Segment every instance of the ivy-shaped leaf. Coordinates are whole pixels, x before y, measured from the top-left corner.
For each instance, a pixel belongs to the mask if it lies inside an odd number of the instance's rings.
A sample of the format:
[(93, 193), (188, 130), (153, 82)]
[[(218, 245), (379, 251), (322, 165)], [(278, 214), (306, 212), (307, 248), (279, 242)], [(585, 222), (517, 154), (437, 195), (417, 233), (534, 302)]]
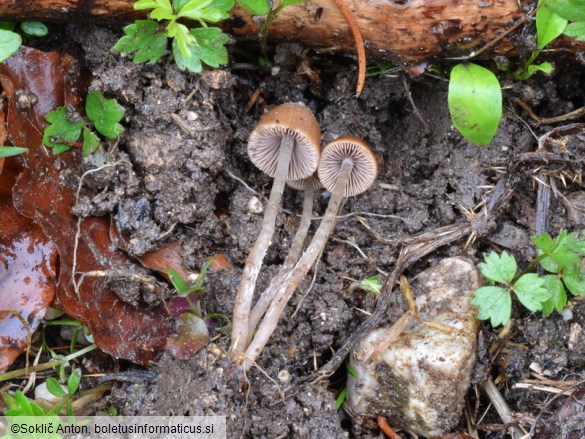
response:
[(87, 95), (86, 106), (86, 112), (89, 119), (94, 122), (95, 126), (99, 133), (111, 139), (115, 138), (125, 129), (118, 123), (124, 115), (124, 108), (114, 99), (107, 99), (98, 91), (92, 91)]
[(50, 123), (45, 129), (43, 135), (43, 144), (48, 147), (53, 149), (54, 154), (57, 155), (70, 149), (70, 143), (76, 142), (79, 139), (84, 122), (81, 120), (70, 120), (68, 111), (66, 107), (60, 107), (45, 115), (45, 120)]

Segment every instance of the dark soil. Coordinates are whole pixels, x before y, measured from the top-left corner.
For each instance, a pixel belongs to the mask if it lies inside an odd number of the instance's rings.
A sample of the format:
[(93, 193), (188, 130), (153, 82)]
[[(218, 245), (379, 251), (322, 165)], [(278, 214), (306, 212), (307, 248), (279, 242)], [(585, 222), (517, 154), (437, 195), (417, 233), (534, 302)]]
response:
[[(365, 138), (379, 158), (380, 172), (376, 185), (364, 194), (347, 200), (335, 231), (313, 277), (308, 275), (258, 364), (264, 371), (253, 368), (248, 377), (250, 385), (242, 391), (230, 379), (230, 366), (225, 353), (230, 339), (221, 336), (190, 361), (177, 361), (165, 353), (152, 368), (160, 373), (154, 382), (141, 385), (121, 385), (110, 398), (123, 414), (227, 414), (229, 437), (304, 438), (380, 437), (379, 431), (335, 409), (335, 400), (343, 385), (344, 370), (334, 377), (332, 386), (298, 386), (296, 381), (324, 364), (366, 317), (359, 309), (372, 310), (375, 302), (366, 293), (349, 287), (356, 280), (392, 270), (401, 239), (442, 226), (466, 222), (464, 212), (480, 205), (515, 154), (536, 150), (538, 137), (552, 128), (534, 126), (513, 103), (513, 97), (521, 97), (542, 117), (557, 115), (584, 105), (585, 77), (569, 66), (557, 65), (558, 73), (552, 79), (540, 75), (528, 82), (511, 84), (500, 129), (490, 146), (480, 147), (468, 143), (453, 129), (447, 107), (447, 83), (432, 76), (407, 79), (412, 98), (425, 123), (416, 116), (400, 74), (368, 78), (363, 95), (355, 97), (356, 71), (353, 61), (335, 59), (301, 51), (294, 44), (276, 47), (276, 68), (269, 72), (230, 69), (209, 71), (199, 76), (181, 73), (173, 64), (137, 65), (110, 51), (119, 36), (106, 29), (82, 27), (68, 29), (68, 36), (82, 48), (84, 61), (94, 76), (90, 87), (118, 100), (126, 108), (125, 132), (106, 154), (107, 162), (126, 161), (132, 163), (132, 173), (125, 164), (102, 172), (87, 182), (94, 196), (80, 199), (75, 212), (84, 215), (113, 214), (118, 228), (127, 238), (131, 255), (140, 255), (165, 242), (182, 241), (187, 268), (198, 269), (209, 256), (223, 252), (236, 268), (207, 274), (204, 311), (231, 315), (244, 260), (259, 231), (261, 215), (249, 210), (250, 199), (267, 195), (272, 182), (247, 160), (246, 139), (265, 108), (285, 102), (303, 102), (314, 111), (322, 127), (324, 144), (344, 134)], [(530, 377), (530, 365), (538, 364), (540, 373), (552, 380), (584, 380), (585, 349), (582, 341), (568, 348), (570, 329), (585, 325), (585, 306), (575, 301), (571, 320), (555, 314), (544, 321), (540, 315), (514, 310), (516, 318), (503, 350), (496, 355), (487, 349), (498, 341), (489, 325), (482, 329), (477, 377), (485, 377), (489, 373), (506, 381), (503, 394), (514, 412), (536, 418), (550, 394), (534, 390), (515, 389), (513, 385)], [(410, 277), (447, 256), (466, 255), (478, 261), (482, 251), (508, 249), (523, 263), (535, 253), (529, 238), (534, 235), (536, 192), (533, 179), (521, 179), (509, 204), (495, 221), (495, 230), (465, 251), (464, 241), (439, 249), (407, 272)], [(298, 220), (301, 197), (288, 188), (283, 201), (287, 213), (278, 216), (277, 231), (260, 277), (259, 289), (266, 285), (284, 259)], [(564, 228), (575, 231), (585, 226), (582, 185), (557, 183), (562, 196), (552, 198), (550, 231), (554, 234)], [(476, 392), (471, 388), (469, 405), (479, 418), (489, 406), (483, 396), (474, 410)], [(296, 70), (302, 61), (309, 63), (320, 83)], [(314, 213), (324, 213), (328, 193), (322, 192), (315, 201)], [(482, 430), (481, 437), (504, 437), (506, 429)], [(244, 109), (256, 87), (263, 90), (249, 112)], [(502, 424), (492, 408), (481, 424)], [(561, 398), (544, 410), (544, 419), (552, 413)], [(464, 416), (458, 431), (466, 431)], [(568, 201), (577, 207), (568, 213)]]

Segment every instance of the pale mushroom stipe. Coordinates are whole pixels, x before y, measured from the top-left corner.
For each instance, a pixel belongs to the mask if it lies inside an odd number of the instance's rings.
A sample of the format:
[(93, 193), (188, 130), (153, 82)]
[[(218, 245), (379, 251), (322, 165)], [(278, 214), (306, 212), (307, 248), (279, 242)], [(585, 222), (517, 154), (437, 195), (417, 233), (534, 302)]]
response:
[(302, 180), (287, 181), (287, 185), (297, 190), (304, 192), (303, 203), (303, 208), (301, 219), (287, 255), (284, 262), (276, 275), (262, 294), (253, 308), (250, 314), (247, 347), (251, 341), (252, 336), (260, 320), (264, 314), (287, 273), (291, 270), (297, 261), (300, 254), (311, 223), (314, 195), (315, 191), (321, 188), (322, 185), (316, 173), (311, 176)]
[(244, 351), (248, 336), (249, 316), (256, 283), (263, 260), (274, 233), (276, 217), (282, 203), (282, 195), (286, 181), (303, 179), (312, 175), (317, 168), (320, 156), (320, 130), (317, 120), (311, 111), (303, 105), (290, 103), (277, 106), (263, 116), (249, 137), (248, 150), (251, 161), (261, 170), (274, 177), (274, 181), (266, 208), (259, 235), (248, 256), (237, 293), (234, 307), (231, 349), (234, 356)]
[(376, 158), (368, 146), (363, 140), (353, 137), (342, 137), (328, 144), (323, 150), (318, 170), (319, 179), (326, 189), (330, 191), (331, 195), (327, 210), (309, 246), (295, 266), (285, 277), (280, 287), (276, 293), (252, 341), (245, 352), (244, 361), (241, 366), (242, 371), (247, 371), (262, 351), (274, 331), (283, 312), (290, 298), (323, 250), (335, 226), (336, 218), (342, 202), (345, 197), (357, 195), (367, 190), (375, 181), (378, 171)]

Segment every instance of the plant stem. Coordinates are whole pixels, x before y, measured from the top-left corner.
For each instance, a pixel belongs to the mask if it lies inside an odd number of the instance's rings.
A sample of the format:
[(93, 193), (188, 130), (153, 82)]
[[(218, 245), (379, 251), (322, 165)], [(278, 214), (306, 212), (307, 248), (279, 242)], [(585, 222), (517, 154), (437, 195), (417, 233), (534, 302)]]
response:
[(276, 172), (269, 200), (266, 206), (260, 233), (248, 256), (237, 293), (234, 307), (233, 328), (231, 342), (231, 350), (233, 354), (243, 352), (246, 348), (245, 344), (248, 339), (247, 334), (248, 330), (250, 309), (257, 279), (262, 263), (275, 230), (276, 217), (282, 203), (282, 196), (293, 148), (295, 143), (293, 138), (285, 136), (281, 143)]
[(270, 306), (254, 338), (246, 351), (244, 360), (241, 367), (241, 371), (247, 371), (262, 351), (274, 331), (285, 308), (290, 298), (324, 248), (334, 228), (337, 215), (345, 194), (345, 189), (353, 168), (353, 161), (345, 158), (342, 163), (341, 170), (336, 182), (325, 214), (309, 246), (295, 266), (285, 277)]

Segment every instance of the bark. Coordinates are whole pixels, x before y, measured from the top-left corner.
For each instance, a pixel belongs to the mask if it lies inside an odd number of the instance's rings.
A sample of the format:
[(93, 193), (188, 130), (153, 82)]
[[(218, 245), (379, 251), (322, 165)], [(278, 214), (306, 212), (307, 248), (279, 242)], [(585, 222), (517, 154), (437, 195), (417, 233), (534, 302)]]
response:
[[(416, 63), (435, 58), (463, 55), (488, 43), (511, 26), (524, 15), (516, 0), (344, 0), (354, 15), (363, 35), (369, 57), (390, 59), (396, 62)], [(354, 42), (346, 22), (333, 0), (310, 0), (307, 4), (293, 5), (285, 8), (270, 28), (270, 39), (299, 41), (310, 47), (349, 52), (355, 52)], [(79, 21), (83, 20), (100, 23), (125, 23), (146, 15), (142, 12), (133, 11), (133, 0), (49, 0), (29, 1), (0, 0), (0, 16), (4, 20)], [(256, 36), (261, 28), (259, 17), (253, 18), (237, 6), (233, 12), (233, 18), (227, 26), (229, 31), (239, 36)], [(573, 52), (585, 49), (585, 44), (564, 38), (552, 45)], [(490, 53), (513, 54), (514, 45), (509, 38), (503, 38)]]

